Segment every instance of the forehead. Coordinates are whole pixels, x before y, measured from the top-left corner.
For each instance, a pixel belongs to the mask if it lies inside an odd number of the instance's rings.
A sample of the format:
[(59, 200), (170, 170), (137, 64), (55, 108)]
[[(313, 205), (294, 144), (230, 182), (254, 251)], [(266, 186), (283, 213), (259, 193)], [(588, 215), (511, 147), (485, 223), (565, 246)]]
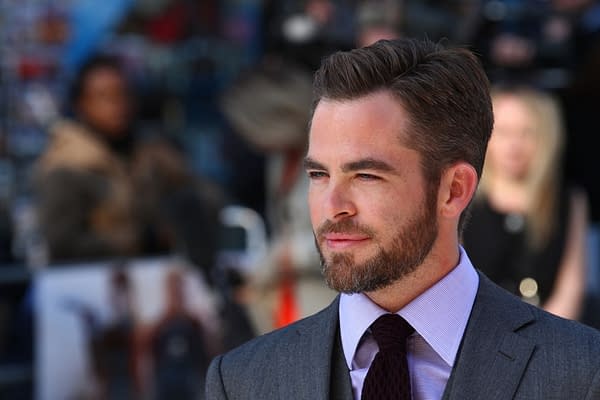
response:
[(115, 68), (107, 66), (99, 66), (88, 71), (82, 82), (82, 86), (84, 90), (92, 90), (98, 88), (103, 88), (107, 85), (125, 85), (125, 78), (119, 70)]
[(509, 95), (496, 97), (493, 102), (494, 108), (495, 123), (494, 128), (508, 128), (515, 129), (527, 127), (528, 128), (534, 128), (539, 122), (540, 118), (533, 108), (523, 99)]
[(393, 154), (406, 147), (405, 141), (409, 134), (409, 116), (399, 101), (386, 91), (382, 91), (356, 99), (339, 101), (325, 99), (320, 101), (315, 110), (311, 125), (308, 154), (312, 158), (326, 157), (335, 154), (356, 157), (382, 157)]

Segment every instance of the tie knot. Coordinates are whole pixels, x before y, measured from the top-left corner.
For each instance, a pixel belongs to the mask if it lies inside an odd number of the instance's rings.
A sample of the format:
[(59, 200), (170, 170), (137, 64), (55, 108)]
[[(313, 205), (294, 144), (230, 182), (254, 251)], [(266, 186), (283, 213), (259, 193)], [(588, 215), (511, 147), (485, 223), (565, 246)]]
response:
[(396, 346), (399, 346), (403, 352), (405, 351), (406, 339), (414, 332), (414, 328), (405, 320), (401, 316), (394, 314), (384, 314), (377, 319), (371, 326), (371, 332), (381, 350)]

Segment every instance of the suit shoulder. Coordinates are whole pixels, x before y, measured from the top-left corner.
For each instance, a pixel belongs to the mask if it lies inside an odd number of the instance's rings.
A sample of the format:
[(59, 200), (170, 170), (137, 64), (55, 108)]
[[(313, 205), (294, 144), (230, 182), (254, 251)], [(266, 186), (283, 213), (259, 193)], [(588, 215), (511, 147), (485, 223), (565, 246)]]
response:
[(560, 341), (564, 343), (593, 343), (599, 352), (600, 331), (575, 321), (565, 319), (552, 314), (536, 306), (529, 304), (494, 284), (484, 275), (480, 274), (480, 290), (477, 298), (480, 318), (489, 321), (490, 316), (494, 317), (496, 324), (491, 325), (495, 329), (499, 326), (506, 326), (524, 336), (530, 337), (536, 342), (547, 342)]
[(207, 393), (227, 393), (227, 398), (235, 399), (258, 398), (293, 398), (295, 393), (306, 391), (306, 374), (312, 374), (314, 381), (323, 385), (326, 378), (338, 323), (337, 300), (331, 305), (319, 313), (292, 324), (286, 327), (258, 337), (223, 355), (216, 358), (212, 362), (207, 375)]
[(574, 321), (563, 319), (525, 302), (489, 281), (485, 276), (480, 275), (480, 287), (473, 310), (472, 317), (467, 328), (473, 339), (473, 344), (481, 343), (481, 335), (491, 336), (500, 331), (513, 332), (536, 347), (533, 356), (541, 367), (557, 362), (564, 362), (574, 366), (596, 369), (600, 368), (600, 332), (592, 328)]
[(532, 307), (532, 311), (536, 317), (536, 329), (540, 334), (538, 337), (544, 342), (559, 342), (563, 346), (575, 345), (580, 347), (588, 345), (590, 348), (589, 350), (600, 355), (600, 331), (576, 321), (564, 319), (536, 307)]
[(308, 341), (304, 340), (299, 340), (301, 336), (313, 335), (320, 330), (329, 327), (330, 330), (332, 324), (337, 324), (337, 301), (327, 308), (314, 315), (310, 316), (284, 327), (265, 334), (253, 339), (230, 351), (223, 355), (221, 362), (223, 370), (235, 369), (242, 365), (248, 366), (252, 364), (257, 365), (264, 365), (264, 363), (273, 363), (274, 358), (285, 358), (289, 355), (304, 351), (302, 347)]

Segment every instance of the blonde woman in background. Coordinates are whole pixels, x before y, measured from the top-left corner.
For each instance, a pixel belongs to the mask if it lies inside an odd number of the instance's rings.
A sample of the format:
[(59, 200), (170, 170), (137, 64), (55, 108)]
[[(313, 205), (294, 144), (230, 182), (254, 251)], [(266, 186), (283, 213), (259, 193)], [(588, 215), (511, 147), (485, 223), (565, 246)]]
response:
[(562, 317), (577, 319), (581, 312), (585, 284), (585, 235), (587, 223), (587, 206), (585, 194), (563, 183), (561, 158), (564, 146), (563, 124), (558, 103), (549, 95), (533, 89), (518, 88), (514, 89), (498, 89), (492, 93), (495, 124), (488, 148), (484, 170), (478, 193), (472, 205), (472, 214), (463, 236), (464, 245), (474, 264), (479, 266), (492, 280), (524, 299)]

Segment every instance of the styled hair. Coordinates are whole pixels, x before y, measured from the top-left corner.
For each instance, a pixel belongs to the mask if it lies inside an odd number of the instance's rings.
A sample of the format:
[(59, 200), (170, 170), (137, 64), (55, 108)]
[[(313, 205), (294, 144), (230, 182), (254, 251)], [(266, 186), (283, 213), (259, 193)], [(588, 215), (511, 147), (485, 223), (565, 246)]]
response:
[[(488, 80), (477, 57), (468, 50), (460, 48), (448, 48), (432, 42), (405, 38), (394, 40), (381, 40), (372, 45), (345, 52), (338, 52), (326, 58), (315, 75), (314, 84), (313, 111), (321, 100), (345, 101), (360, 98), (379, 91), (388, 91), (407, 112), (410, 118), (406, 132), (398, 132), (401, 143), (419, 152), (421, 156), (423, 173), (431, 189), (437, 190), (443, 170), (456, 162), (464, 161), (472, 165), (480, 178), (482, 171), (487, 145), (493, 127), (493, 117)], [(461, 233), (466, 213), (462, 214), (458, 229)]]
[[(552, 95), (532, 88), (520, 87), (507, 88), (493, 88), (492, 93), (493, 104), (505, 98), (516, 99), (530, 116), (536, 141), (538, 145), (528, 171), (525, 177), (525, 185), (529, 200), (525, 214), (528, 241), (535, 248), (542, 246), (548, 241), (556, 226), (557, 222), (559, 195), (558, 189), (561, 185), (562, 154), (565, 140), (564, 125), (559, 104)], [(485, 167), (476, 198), (484, 196), (488, 191), (490, 183), (494, 178), (494, 165), (488, 162)]]

